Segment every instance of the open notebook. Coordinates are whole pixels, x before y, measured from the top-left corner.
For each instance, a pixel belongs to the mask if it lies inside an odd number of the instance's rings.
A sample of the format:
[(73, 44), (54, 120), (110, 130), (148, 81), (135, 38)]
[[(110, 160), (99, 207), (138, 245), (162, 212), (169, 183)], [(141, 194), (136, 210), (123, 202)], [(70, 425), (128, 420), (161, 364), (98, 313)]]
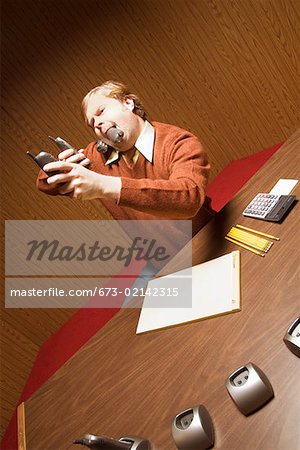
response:
[[(136, 332), (137, 334), (153, 330), (172, 326), (240, 310), (240, 251), (235, 251), (202, 264), (150, 281), (147, 289)], [(173, 293), (178, 295), (172, 297)]]

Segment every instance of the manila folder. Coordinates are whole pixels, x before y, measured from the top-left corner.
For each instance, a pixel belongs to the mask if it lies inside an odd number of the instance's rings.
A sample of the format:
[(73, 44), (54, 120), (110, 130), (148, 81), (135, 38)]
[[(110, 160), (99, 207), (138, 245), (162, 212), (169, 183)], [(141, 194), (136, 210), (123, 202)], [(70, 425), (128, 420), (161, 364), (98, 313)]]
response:
[(240, 310), (240, 251), (235, 251), (212, 260), (172, 274), (151, 280), (145, 290), (145, 296), (136, 332), (137, 334), (153, 330), (190, 322)]

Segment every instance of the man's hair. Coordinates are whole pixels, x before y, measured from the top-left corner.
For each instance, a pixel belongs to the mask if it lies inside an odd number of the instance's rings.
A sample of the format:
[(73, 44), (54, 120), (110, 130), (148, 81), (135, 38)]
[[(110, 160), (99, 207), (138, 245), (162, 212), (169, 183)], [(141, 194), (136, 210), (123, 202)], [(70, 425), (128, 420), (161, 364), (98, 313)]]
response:
[(102, 84), (94, 88), (90, 91), (88, 93), (84, 98), (82, 102), (82, 110), (84, 117), (86, 116), (87, 104), (91, 97), (98, 92), (102, 92), (105, 96), (116, 99), (123, 102), (127, 98), (134, 100), (134, 108), (133, 112), (140, 116), (141, 118), (145, 120), (147, 119), (147, 115), (141, 102), (137, 95), (134, 94), (122, 83), (114, 81), (107, 81)]

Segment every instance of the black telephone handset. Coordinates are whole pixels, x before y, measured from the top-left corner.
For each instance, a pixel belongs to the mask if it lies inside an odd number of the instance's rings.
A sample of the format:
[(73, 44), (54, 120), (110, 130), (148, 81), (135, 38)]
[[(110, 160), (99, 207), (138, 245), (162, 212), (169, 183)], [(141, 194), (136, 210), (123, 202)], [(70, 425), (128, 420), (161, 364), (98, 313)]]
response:
[[(33, 155), (31, 152), (27, 151), (27, 155), (31, 157), (42, 170), (44, 170), (44, 166), (49, 163), (58, 161), (59, 160), (49, 153), (44, 151), (42, 151), (36, 155)], [(44, 171), (48, 176), (52, 176), (61, 173), (61, 171), (54, 171), (48, 172)]]
[[(114, 126), (107, 131), (107, 137), (114, 143), (119, 143), (123, 139), (124, 133), (123, 131), (118, 128)], [(66, 141), (63, 139), (59, 137), (55, 138), (49, 135), (49, 139), (53, 141), (61, 151), (63, 151), (67, 149), (71, 149), (76, 153), (78, 153), (78, 151)], [(107, 144), (103, 141), (98, 139), (96, 148), (100, 153), (104, 154), (108, 152), (108, 151), (113, 148)], [(85, 166), (88, 167), (90, 166)]]
[[(39, 154), (35, 155), (34, 156), (31, 152), (27, 151), (27, 154), (36, 162), (39, 167), (43, 170), (45, 165), (51, 162), (55, 162), (59, 161), (59, 160), (49, 153), (42, 150)], [(59, 137), (53, 138), (55, 137), (49, 136), (48, 136), (50, 140), (54, 142), (58, 148), (62, 151), (69, 149), (72, 149), (75, 154), (78, 153), (77, 149), (72, 146), (66, 141), (63, 139)], [(48, 176), (52, 176), (56, 174), (61, 173), (61, 171), (57, 171), (49, 172), (44, 171)], [(85, 167), (89, 168), (90, 164)]]
[[(78, 152), (74, 147), (69, 144), (63, 139), (59, 137), (55, 138), (49, 136), (49, 140), (50, 139), (56, 144), (58, 148), (62, 151), (69, 149), (72, 149), (76, 155)], [(101, 140), (98, 140), (97, 143), (96, 150), (103, 154), (108, 153), (106, 152), (112, 148), (107, 144)]]
[[(73, 147), (73, 146), (63, 139), (59, 137), (53, 138), (55, 137), (49, 136), (48, 136), (50, 140), (54, 142), (58, 148), (62, 151), (69, 149), (72, 149), (74, 153), (75, 154), (79, 153), (77, 149)], [(86, 168), (90, 168), (91, 164), (90, 162), (89, 164), (85, 166)]]
[[(66, 142), (66, 141), (59, 137), (55, 138), (49, 136), (49, 140), (50, 139), (56, 144), (58, 148), (62, 151), (69, 149), (73, 150), (75, 154), (79, 152), (72, 146)], [(103, 154), (106, 154), (112, 147), (107, 144), (103, 141), (98, 139), (96, 147), (97, 151)]]
[[(107, 132), (107, 136), (112, 142), (117, 143), (121, 142), (123, 138), (124, 134), (124, 132), (116, 127), (111, 127)], [(101, 140), (99, 140), (98, 139), (96, 148), (99, 152), (103, 154), (107, 153), (108, 149), (109, 150), (113, 148)]]
[[(29, 150), (27, 153), (36, 163), (43, 170), (44, 166), (49, 163), (58, 161), (59, 160), (49, 153), (42, 151), (37, 155), (33, 155)], [(107, 131), (107, 137), (114, 143), (118, 143), (122, 141), (125, 132), (114, 126)], [(62, 151), (69, 149), (73, 150), (75, 154), (79, 152), (66, 141), (59, 137), (55, 137), (49, 136), (49, 139), (55, 143), (58, 148)], [(101, 153), (105, 154), (108, 150), (112, 148), (101, 140), (97, 140), (97, 150)], [(60, 173), (62, 171), (46, 172), (50, 176)], [(85, 166), (86, 168), (90, 168), (91, 164)]]
[(107, 146), (109, 145), (105, 143), (101, 140), (98, 140), (97, 143), (96, 147), (97, 151), (103, 154), (105, 154), (113, 147)]
[(48, 137), (49, 139), (55, 143), (58, 148), (62, 151), (69, 149), (71, 149), (76, 153), (78, 153), (78, 151), (66, 141), (63, 139), (59, 137), (53, 138), (55, 137), (49, 136)]

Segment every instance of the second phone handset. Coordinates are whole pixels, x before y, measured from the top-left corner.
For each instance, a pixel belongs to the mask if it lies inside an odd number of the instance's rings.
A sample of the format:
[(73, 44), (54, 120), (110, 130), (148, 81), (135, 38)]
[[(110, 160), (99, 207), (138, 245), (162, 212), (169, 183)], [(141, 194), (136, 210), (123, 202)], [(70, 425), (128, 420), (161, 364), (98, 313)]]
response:
[[(114, 126), (110, 128), (109, 128), (106, 134), (109, 139), (115, 144), (121, 142), (123, 138), (124, 134), (124, 132), (118, 128)], [(106, 152), (112, 148), (112, 147), (107, 144), (103, 141), (98, 139), (96, 148), (99, 152), (103, 154), (108, 153)]]
[[(107, 137), (114, 143), (118, 143), (122, 141), (124, 134), (124, 132), (117, 127), (113, 126), (114, 127), (109, 128), (107, 132)], [(49, 140), (50, 138), (57, 146), (61, 151), (63, 151), (67, 149), (73, 149), (74, 153), (79, 153), (76, 149), (63, 139), (59, 137), (55, 138), (49, 136)], [(96, 147), (97, 151), (98, 151), (103, 154), (107, 153), (109, 150), (113, 148), (107, 144), (103, 141), (99, 139), (97, 142), (97, 146)]]

